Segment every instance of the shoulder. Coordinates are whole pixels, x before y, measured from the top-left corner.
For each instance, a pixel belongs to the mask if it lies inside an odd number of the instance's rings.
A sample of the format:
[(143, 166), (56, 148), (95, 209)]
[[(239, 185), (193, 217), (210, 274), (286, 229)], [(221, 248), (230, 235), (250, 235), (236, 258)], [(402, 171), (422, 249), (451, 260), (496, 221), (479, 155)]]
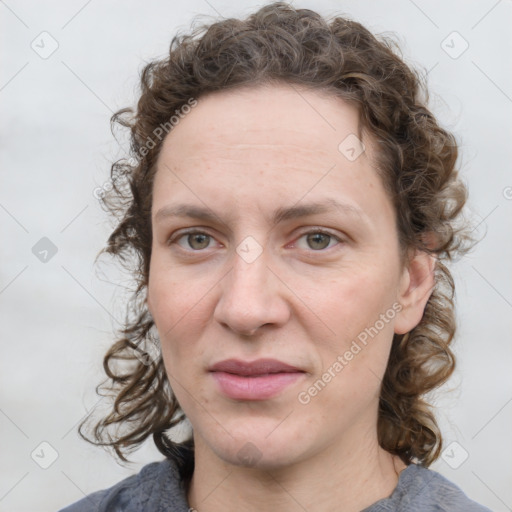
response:
[(362, 512), (416, 512), (420, 510), (424, 512), (492, 512), (487, 508), (468, 498), (461, 488), (436, 471), (415, 464), (411, 464), (400, 473), (398, 485), (390, 497), (379, 501)]
[(411, 472), (413, 481), (414, 496), (410, 495), (411, 503), (420, 507), (429, 506), (434, 511), (445, 512), (491, 512), (489, 509), (472, 500), (465, 494), (461, 488), (436, 471), (414, 464)]
[(143, 510), (159, 511), (164, 510), (180, 512), (186, 512), (188, 508), (185, 491), (182, 486), (176, 466), (168, 459), (151, 463), (145, 466), (136, 474), (126, 478), (109, 488), (95, 492), (68, 506), (58, 512), (139, 512)]

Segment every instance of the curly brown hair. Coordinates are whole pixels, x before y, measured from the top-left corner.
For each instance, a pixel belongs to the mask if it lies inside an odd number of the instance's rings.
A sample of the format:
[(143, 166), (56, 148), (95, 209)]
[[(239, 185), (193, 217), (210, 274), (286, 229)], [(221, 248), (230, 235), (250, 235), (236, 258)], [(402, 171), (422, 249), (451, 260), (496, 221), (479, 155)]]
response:
[(390, 37), (375, 36), (359, 23), (339, 16), (328, 19), (309, 9), (296, 9), (283, 1), (266, 5), (245, 19), (228, 19), (195, 28), (190, 34), (173, 36), (168, 57), (145, 64), (141, 74), (141, 92), (136, 111), (127, 107), (112, 115), (111, 126), (119, 125), (130, 130), (130, 158), (117, 161), (111, 166), (112, 189), (102, 197), (102, 204), (118, 221), (102, 253), (114, 255), (136, 280), (120, 336), (104, 357), (103, 365), (108, 378), (96, 391), (113, 398), (113, 406), (109, 413), (95, 424), (91, 440), (83, 433), (89, 416), (79, 427), (80, 435), (95, 444), (112, 447), (120, 460), (127, 461), (126, 454), (152, 435), (158, 449), (167, 457), (176, 456), (182, 446), (194, 449), (191, 438), (181, 445), (168, 439), (166, 431), (186, 419), (171, 389), (161, 357), (145, 360), (139, 356), (140, 345), (147, 342), (154, 324), (146, 305), (152, 239), (151, 212), (153, 182), (157, 160), (163, 141), (162, 126), (168, 128), (171, 117), (207, 93), (260, 84), (284, 83), (324, 91), (358, 107), (361, 125), (376, 143), (376, 167), (395, 208), (401, 250), (417, 249), (436, 255), (435, 285), (419, 324), (408, 333), (394, 336), (387, 369), (382, 382), (378, 416), (378, 439), (382, 448), (398, 456), (407, 464), (414, 462), (427, 467), (441, 454), (442, 435), (425, 395), (446, 382), (454, 370), (455, 359), (450, 347), (455, 332), (454, 281), (446, 263), (470, 248), (469, 225), (460, 221), (468, 193), (455, 168), (458, 154), (455, 137), (441, 127), (427, 107), (428, 93), (423, 77), (404, 62), (398, 45)]

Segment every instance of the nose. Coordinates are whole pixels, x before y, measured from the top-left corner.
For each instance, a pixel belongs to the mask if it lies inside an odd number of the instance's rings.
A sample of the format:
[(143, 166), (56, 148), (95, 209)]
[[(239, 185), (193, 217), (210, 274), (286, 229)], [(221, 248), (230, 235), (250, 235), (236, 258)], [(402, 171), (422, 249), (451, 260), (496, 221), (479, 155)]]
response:
[(215, 308), (214, 315), (215, 320), (225, 327), (240, 335), (250, 336), (254, 334), (262, 327), (266, 325), (276, 327), (282, 326), (289, 320), (290, 312), (287, 296), (289, 290), (283, 281), (269, 266), (264, 251), (257, 259), (249, 263), (235, 253), (233, 257), (233, 267), (220, 283), (221, 289), (221, 296)]

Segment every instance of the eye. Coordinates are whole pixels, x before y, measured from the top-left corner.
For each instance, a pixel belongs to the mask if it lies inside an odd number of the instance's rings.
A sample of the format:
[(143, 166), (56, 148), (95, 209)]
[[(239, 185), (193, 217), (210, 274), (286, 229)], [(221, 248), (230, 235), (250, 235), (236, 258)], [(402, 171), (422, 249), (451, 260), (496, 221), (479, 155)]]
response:
[[(328, 232), (320, 230), (314, 230), (302, 234), (297, 240), (297, 246), (302, 249), (316, 251), (322, 251), (332, 247), (342, 242), (340, 238)], [(210, 242), (215, 240), (213, 236), (201, 231), (193, 231), (183, 232), (169, 239), (168, 245), (176, 244), (185, 250), (199, 252), (210, 247)], [(304, 239), (306, 242), (306, 246), (302, 245), (298, 242)]]
[[(177, 243), (181, 247), (187, 250), (191, 249), (194, 251), (200, 251), (209, 247), (210, 243), (213, 239), (212, 235), (199, 231), (189, 231), (182, 234), (169, 240), (169, 245), (173, 243)], [(187, 245), (183, 245), (182, 240)]]
[(330, 244), (333, 242), (342, 242), (339, 238), (330, 233), (324, 231), (316, 230), (305, 233), (297, 240), (305, 239), (308, 246), (306, 249), (317, 251), (320, 251), (333, 246), (337, 243)]

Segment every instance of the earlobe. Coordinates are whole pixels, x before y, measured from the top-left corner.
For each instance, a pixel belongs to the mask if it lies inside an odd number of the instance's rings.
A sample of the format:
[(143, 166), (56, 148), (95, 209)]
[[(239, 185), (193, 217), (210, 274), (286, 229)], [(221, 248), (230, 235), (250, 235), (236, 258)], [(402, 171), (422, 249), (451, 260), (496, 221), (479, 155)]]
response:
[(401, 312), (397, 315), (394, 330), (396, 334), (404, 334), (410, 331), (419, 324), (423, 316), (424, 310), (433, 290), (435, 283), (435, 276), (434, 274), (437, 257), (423, 251), (416, 250), (408, 265), (403, 271), (402, 280), (398, 299), (402, 307)]

